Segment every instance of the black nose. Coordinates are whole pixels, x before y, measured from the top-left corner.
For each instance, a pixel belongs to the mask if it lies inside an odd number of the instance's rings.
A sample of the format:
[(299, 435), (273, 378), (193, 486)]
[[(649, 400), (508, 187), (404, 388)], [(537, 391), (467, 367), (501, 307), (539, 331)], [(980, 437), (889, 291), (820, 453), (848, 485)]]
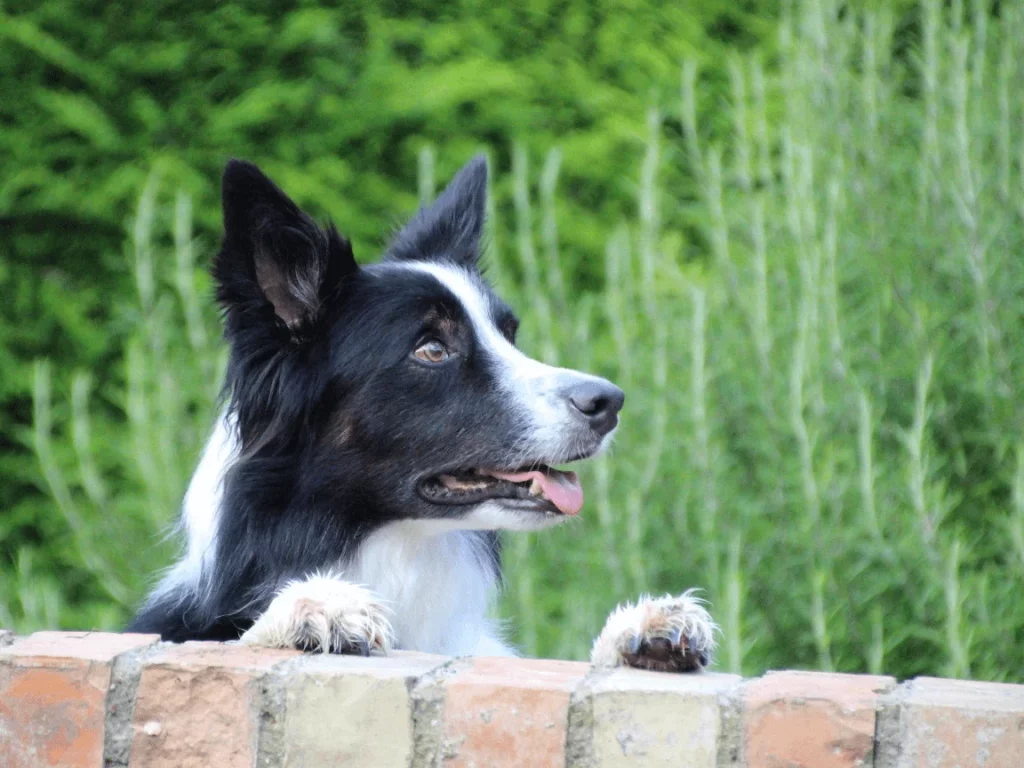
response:
[(587, 419), (592, 429), (603, 436), (609, 433), (617, 426), (619, 413), (624, 403), (625, 396), (622, 390), (610, 382), (600, 379), (592, 379), (571, 386), (566, 393), (571, 405)]

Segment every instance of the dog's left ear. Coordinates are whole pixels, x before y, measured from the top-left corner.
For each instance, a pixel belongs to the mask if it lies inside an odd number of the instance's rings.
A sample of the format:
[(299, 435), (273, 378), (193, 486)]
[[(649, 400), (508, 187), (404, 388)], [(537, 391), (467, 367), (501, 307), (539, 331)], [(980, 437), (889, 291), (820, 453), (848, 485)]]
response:
[(429, 206), (420, 210), (416, 215), (395, 237), (388, 250), (388, 258), (402, 260), (447, 260), (466, 267), (475, 267), (480, 257), (482, 235), (485, 216), (488, 173), (486, 155), (478, 154), (462, 168), (436, 200)]
[(317, 324), (326, 308), (332, 304), (346, 279), (358, 270), (350, 245), (333, 227), (321, 228), (253, 164), (232, 159), (225, 167), (222, 184), (224, 227), (223, 246), (214, 263), (214, 274), (218, 284), (218, 298), (227, 311), (229, 328), (283, 328), (294, 337), (302, 337)]

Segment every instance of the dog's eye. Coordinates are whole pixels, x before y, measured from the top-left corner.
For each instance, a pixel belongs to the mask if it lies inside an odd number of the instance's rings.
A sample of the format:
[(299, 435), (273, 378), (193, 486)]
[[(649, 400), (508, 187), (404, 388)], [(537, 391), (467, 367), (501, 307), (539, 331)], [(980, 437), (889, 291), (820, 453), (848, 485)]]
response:
[(432, 364), (439, 364), (445, 362), (449, 357), (449, 351), (440, 341), (432, 340), (424, 343), (415, 350), (414, 355), (419, 360)]

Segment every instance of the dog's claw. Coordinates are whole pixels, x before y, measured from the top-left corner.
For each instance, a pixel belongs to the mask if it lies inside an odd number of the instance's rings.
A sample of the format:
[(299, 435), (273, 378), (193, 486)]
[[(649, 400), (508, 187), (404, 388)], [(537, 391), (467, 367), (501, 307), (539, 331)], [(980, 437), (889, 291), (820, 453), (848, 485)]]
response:
[(370, 647), (368, 641), (363, 638), (358, 638), (354, 640), (346, 642), (347, 650), (353, 655), (357, 655), (367, 657), (370, 655)]
[[(682, 636), (682, 631), (679, 627), (671, 631), (669, 635), (669, 641), (673, 647), (679, 646)], [(690, 643), (690, 647), (693, 647), (692, 640)]]
[(641, 637), (638, 635), (633, 635), (630, 639), (627, 647), (629, 653), (634, 655), (639, 652), (642, 641)]

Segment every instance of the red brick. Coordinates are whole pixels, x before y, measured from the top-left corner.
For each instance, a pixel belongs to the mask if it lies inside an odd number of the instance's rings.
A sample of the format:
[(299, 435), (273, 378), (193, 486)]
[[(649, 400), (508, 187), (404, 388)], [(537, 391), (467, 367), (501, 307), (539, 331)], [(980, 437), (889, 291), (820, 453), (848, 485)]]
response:
[(901, 768), (968, 768), (975, 765), (990, 768), (1021, 768), (1024, 764), (1024, 686), (931, 678), (918, 678), (903, 686), (892, 697), (901, 707), (898, 725), (892, 736), (899, 742), (894, 745), (884, 744), (882, 748), (898, 757), (886, 763)]
[(848, 768), (872, 764), (877, 699), (894, 685), (892, 678), (885, 677), (805, 672), (776, 672), (750, 682), (744, 690), (745, 757), (749, 768)]
[(570, 695), (589, 669), (587, 664), (575, 662), (494, 658), (477, 658), (458, 663), (458, 672), (444, 683), (444, 713), (442, 750), (446, 768), (489, 768), (493, 766), (535, 768), (564, 765)]
[(113, 662), (119, 654), (151, 645), (159, 640), (156, 635), (40, 632), (0, 649), (0, 751), (0, 764), (6, 768), (37, 768), (41, 766), (102, 766), (103, 759), (106, 700)]
[(246, 646), (204, 642), (191, 642), (163, 647), (149, 657), (142, 671), (136, 699), (133, 723), (134, 734), (130, 765), (142, 768), (247, 768), (255, 763), (258, 732), (259, 702), (259, 681), (275, 665), (298, 655), (296, 651), (255, 649)]

